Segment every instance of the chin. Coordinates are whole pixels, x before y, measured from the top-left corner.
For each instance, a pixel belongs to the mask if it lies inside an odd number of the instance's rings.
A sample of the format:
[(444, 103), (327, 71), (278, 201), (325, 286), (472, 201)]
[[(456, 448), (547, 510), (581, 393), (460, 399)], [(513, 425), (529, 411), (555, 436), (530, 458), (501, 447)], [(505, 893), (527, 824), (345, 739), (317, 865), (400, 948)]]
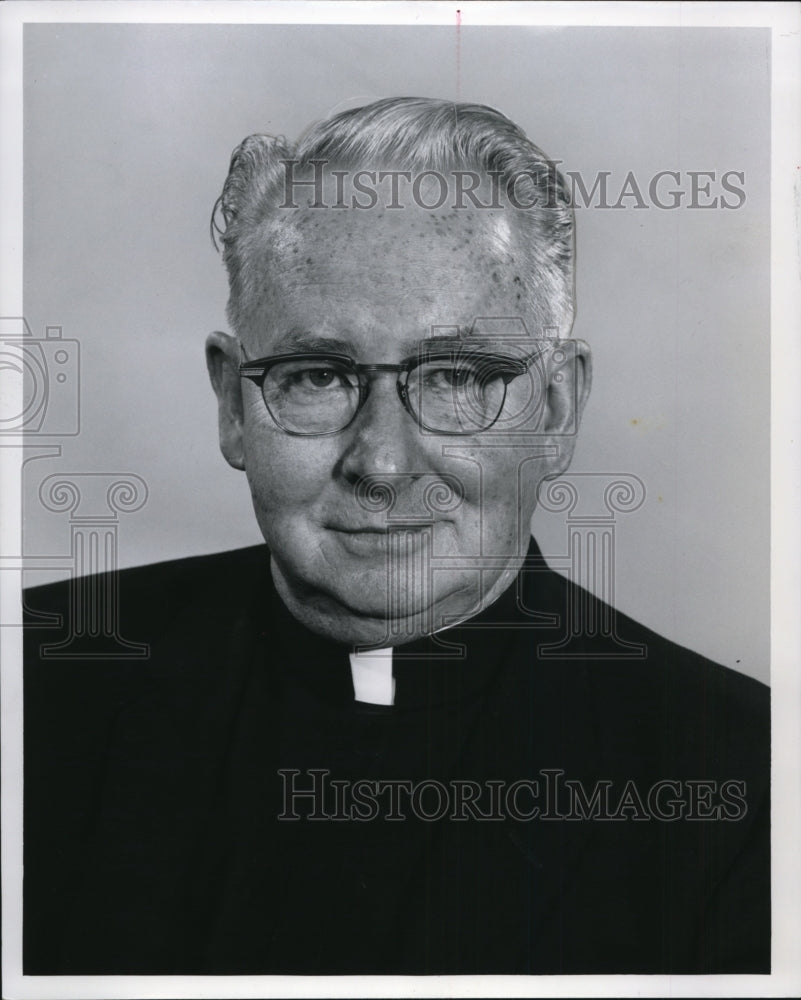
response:
[(297, 617), (309, 630), (336, 642), (354, 646), (368, 646), (380, 648), (398, 644), (396, 635), (390, 636), (386, 621), (339, 614), (328, 614), (318, 608), (300, 608), (302, 614)]
[(393, 593), (388, 586), (386, 567), (374, 573), (368, 570), (353, 577), (341, 576), (329, 586), (323, 586), (318, 590), (314, 603), (321, 608), (330, 609), (331, 613), (359, 620), (365, 619), (383, 623), (389, 619), (423, 615), (426, 610), (422, 588)]
[(379, 642), (391, 634), (391, 644), (398, 644), (443, 628), (454, 619), (475, 612), (479, 597), (474, 581), (454, 580), (433, 595), (419, 586), (399, 593), (389, 592), (385, 573), (372, 587), (363, 575), (353, 582), (352, 589), (348, 590), (340, 583), (335, 591), (329, 591), (320, 601), (315, 601), (317, 613), (328, 620), (330, 629), (341, 631), (349, 639), (355, 635), (358, 642)]
[(335, 641), (354, 646), (362, 645), (380, 648), (401, 645), (434, 631), (430, 624), (430, 616), (426, 613), (412, 614), (406, 617), (393, 619), (391, 625), (383, 610), (379, 615), (355, 612), (329, 601), (323, 601), (312, 604), (290, 606), (290, 610), (309, 630)]
[[(352, 570), (346, 565), (341, 566), (341, 572), (334, 576), (327, 562), (322, 573), (286, 578), (280, 571), (276, 582), (279, 592), (293, 615), (310, 630), (339, 642), (369, 645), (398, 645), (443, 628), (442, 615), (459, 615), (473, 610), (477, 599), (474, 579), (469, 584), (458, 578), (452, 579), (435, 594), (432, 602), (430, 592), (417, 584), (394, 595), (390, 590), (386, 564), (374, 569)], [(395, 577), (400, 584), (405, 578), (404, 573)]]

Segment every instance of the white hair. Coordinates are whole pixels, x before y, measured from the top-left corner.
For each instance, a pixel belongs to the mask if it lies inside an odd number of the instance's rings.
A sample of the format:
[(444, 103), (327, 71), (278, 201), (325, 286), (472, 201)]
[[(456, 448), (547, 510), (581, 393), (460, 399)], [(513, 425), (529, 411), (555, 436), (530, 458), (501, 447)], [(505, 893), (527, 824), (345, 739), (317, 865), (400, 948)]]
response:
[(236, 330), (264, 276), (250, 273), (248, 262), (257, 258), (265, 222), (276, 215), (285, 198), (286, 160), (306, 169), (316, 160), (354, 168), (382, 164), (398, 170), (427, 171), (473, 170), (483, 175), (499, 177), (502, 190), (512, 183), (516, 199), (526, 199), (526, 210), (514, 212), (525, 264), (523, 281), (531, 314), (539, 328), (569, 329), (573, 315), (574, 216), (567, 185), (555, 166), (512, 120), (488, 106), (423, 98), (391, 98), (339, 113), (311, 127), (293, 147), (284, 138), (260, 134), (248, 136), (234, 151), (225, 183), (212, 215), (212, 238), (220, 237), (230, 290), (228, 315)]

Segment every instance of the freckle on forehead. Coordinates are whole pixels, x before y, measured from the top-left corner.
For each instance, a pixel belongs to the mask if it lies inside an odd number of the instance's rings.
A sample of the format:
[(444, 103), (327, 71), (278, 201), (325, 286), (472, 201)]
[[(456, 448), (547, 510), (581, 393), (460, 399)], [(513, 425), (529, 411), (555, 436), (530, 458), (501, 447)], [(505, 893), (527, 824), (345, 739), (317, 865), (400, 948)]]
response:
[(507, 220), (499, 213), (438, 212), (434, 210), (419, 210), (412, 216), (411, 212), (363, 212), (301, 209), (287, 214), (278, 220), (273, 229), (276, 241), (273, 245), (279, 254), (302, 253), (307, 267), (334, 266), (352, 261), (354, 266), (388, 274), (391, 257), (402, 268), (404, 259), (419, 260), (421, 254), (431, 254), (431, 268), (437, 267), (437, 254), (445, 254), (448, 261), (485, 269), (485, 282), (499, 288), (502, 283), (500, 275), (487, 282), (487, 278), (502, 265), (504, 276), (510, 260), (507, 237), (511, 231)]

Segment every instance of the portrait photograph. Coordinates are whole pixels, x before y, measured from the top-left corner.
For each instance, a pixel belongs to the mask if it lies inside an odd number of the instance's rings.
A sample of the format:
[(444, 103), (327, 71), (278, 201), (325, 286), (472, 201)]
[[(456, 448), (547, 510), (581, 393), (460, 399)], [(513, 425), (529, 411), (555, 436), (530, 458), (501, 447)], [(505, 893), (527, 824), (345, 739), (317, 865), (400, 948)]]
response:
[(2, 463), (3, 997), (268, 996), (794, 995), (801, 986), (799, 535), (799, 158), (801, 154), (801, 13), (796, 5), (764, 3), (11, 3), (0, 8), (3, 118), (0, 459)]

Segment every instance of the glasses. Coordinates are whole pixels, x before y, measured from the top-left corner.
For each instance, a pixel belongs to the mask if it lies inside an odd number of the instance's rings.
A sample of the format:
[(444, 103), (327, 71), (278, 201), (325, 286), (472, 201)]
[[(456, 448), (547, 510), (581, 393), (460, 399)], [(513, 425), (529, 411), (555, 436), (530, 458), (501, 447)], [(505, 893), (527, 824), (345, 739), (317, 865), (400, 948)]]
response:
[(529, 356), (516, 358), (464, 348), (423, 352), (398, 364), (359, 364), (344, 354), (315, 352), (291, 353), (244, 361), (240, 366), (240, 376), (259, 385), (267, 409), (275, 423), (288, 434), (298, 436), (323, 436), (337, 434), (351, 424), (368, 398), (373, 375), (380, 373), (397, 373), (396, 389), (402, 405), (422, 429), (432, 433), (452, 435), (467, 435), (489, 430), (502, 414), (510, 382), (528, 372), (535, 359), (541, 356), (548, 347), (544, 346)]

